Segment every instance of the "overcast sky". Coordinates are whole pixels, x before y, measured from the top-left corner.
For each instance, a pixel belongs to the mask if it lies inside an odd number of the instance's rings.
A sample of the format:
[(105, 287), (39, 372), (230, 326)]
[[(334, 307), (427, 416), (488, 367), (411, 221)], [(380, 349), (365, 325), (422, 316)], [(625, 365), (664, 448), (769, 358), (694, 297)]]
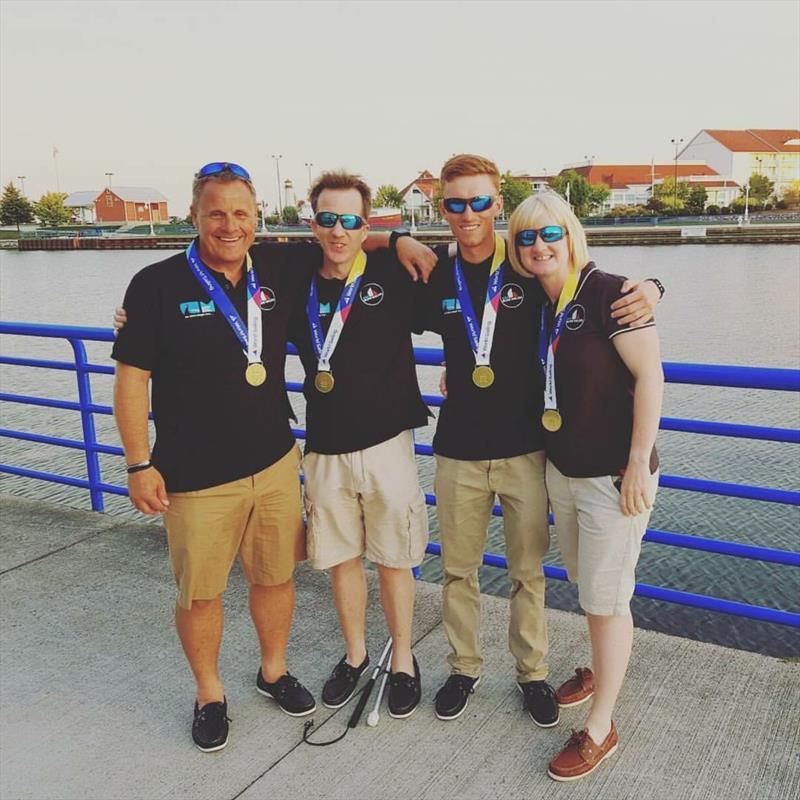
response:
[(599, 162), (671, 161), (673, 136), (688, 140), (703, 128), (784, 128), (800, 126), (800, 3), (739, 0), (720, 2), (430, 2), (137, 2), (3, 1), (1, 5), (0, 178), (4, 185), (24, 174), (26, 194), (34, 199), (57, 186), (52, 147), (57, 146), (60, 190), (102, 189), (109, 171), (117, 185), (154, 186), (168, 196), (171, 214), (183, 215), (188, 207), (192, 172), (210, 160), (232, 160), (250, 169), (260, 195), (274, 205), (276, 192), (275, 154), (281, 154), (281, 178), (292, 178), (301, 197), (309, 183), (305, 162), (313, 162), (313, 171), (341, 166), (362, 173), (374, 187), (381, 183), (405, 184), (425, 167), (435, 173), (452, 152), (477, 152), (494, 158), (502, 170), (553, 173), (588, 156)]

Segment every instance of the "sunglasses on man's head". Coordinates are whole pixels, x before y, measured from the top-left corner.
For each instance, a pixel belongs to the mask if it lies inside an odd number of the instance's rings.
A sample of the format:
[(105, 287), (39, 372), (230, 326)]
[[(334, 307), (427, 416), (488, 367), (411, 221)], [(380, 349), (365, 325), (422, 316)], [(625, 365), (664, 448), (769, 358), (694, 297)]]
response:
[(443, 205), (448, 212), (458, 214), (464, 213), (468, 203), (473, 212), (481, 212), (486, 210), (491, 206), (494, 201), (494, 197), (487, 195), (481, 195), (470, 199), (456, 198), (443, 198)]
[(230, 162), (212, 162), (200, 168), (194, 177), (203, 178), (213, 176), (224, 172), (228, 172), (240, 178), (249, 182), (251, 179), (249, 172), (243, 167), (237, 164)]
[(532, 246), (536, 242), (537, 236), (540, 236), (543, 242), (550, 243), (560, 241), (567, 233), (563, 227), (558, 225), (549, 225), (539, 229), (525, 229), (518, 232), (515, 240), (517, 245), (523, 247)]
[(360, 229), (365, 224), (365, 220), (361, 216), (354, 214), (337, 214), (333, 212), (321, 211), (316, 214), (314, 218), (318, 225), (325, 228), (334, 228), (338, 219), (341, 223), (342, 228), (346, 230), (353, 230)]

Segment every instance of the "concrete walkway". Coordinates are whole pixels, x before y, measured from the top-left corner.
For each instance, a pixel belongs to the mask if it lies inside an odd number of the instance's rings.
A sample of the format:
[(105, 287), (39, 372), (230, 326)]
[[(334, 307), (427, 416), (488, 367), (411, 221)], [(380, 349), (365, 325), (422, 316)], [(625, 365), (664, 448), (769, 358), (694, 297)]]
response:
[[(485, 676), (465, 715), (450, 724), (435, 720), (432, 698), (446, 675), (439, 586), (420, 583), (415, 635), (423, 680), (423, 703), (409, 720), (392, 720), (384, 710), (377, 729), (362, 724), (335, 746), (314, 749), (300, 742), (304, 722), (286, 716), (253, 689), (259, 653), (248, 617), (241, 574), (231, 576), (222, 662), (232, 723), (229, 747), (214, 755), (196, 751), (188, 735), (193, 686), (172, 626), (173, 590), (161, 527), (3, 495), (0, 510), (0, 600), (2, 607), (0, 654), (0, 799), (79, 800), (182, 798), (217, 800), (373, 799), (534, 798), (673, 800), (796, 800), (800, 795), (800, 665), (646, 631), (636, 631), (632, 663), (615, 718), (622, 738), (618, 752), (591, 777), (564, 785), (546, 777), (546, 763), (582, 719), (585, 707), (563, 711), (559, 727), (542, 731), (523, 713), (506, 644), (507, 602), (484, 596)], [(303, 568), (298, 575), (298, 608), (291, 643), (290, 668), (317, 694), (342, 649), (325, 576)], [(558, 683), (589, 658), (584, 621), (571, 613), (549, 611), (551, 682)], [(333, 712), (321, 708), (314, 716), (318, 740), (342, 732), (352, 707)], [(375, 585), (370, 583), (369, 644), (375, 659), (385, 636)]]

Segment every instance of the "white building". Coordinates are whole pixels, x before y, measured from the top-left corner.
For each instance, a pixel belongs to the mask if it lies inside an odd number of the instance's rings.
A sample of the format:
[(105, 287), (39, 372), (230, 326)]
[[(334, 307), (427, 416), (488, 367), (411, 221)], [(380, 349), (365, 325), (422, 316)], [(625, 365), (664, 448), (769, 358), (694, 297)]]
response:
[(735, 130), (703, 129), (691, 139), (678, 156), (681, 161), (699, 159), (705, 161), (721, 175), (728, 176), (742, 186), (746, 185), (753, 173), (764, 175), (775, 183), (774, 193), (780, 198), (792, 181), (800, 180), (800, 129), (759, 129)]

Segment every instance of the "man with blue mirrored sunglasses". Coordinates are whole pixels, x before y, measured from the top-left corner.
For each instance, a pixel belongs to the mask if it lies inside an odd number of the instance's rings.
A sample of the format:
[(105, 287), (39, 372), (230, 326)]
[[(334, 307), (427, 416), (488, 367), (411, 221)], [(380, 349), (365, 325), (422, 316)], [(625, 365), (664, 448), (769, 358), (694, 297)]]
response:
[[(315, 245), (254, 244), (256, 224), (255, 190), (246, 169), (232, 162), (211, 162), (195, 173), (191, 213), (199, 235), (186, 252), (146, 267), (133, 278), (124, 298), (129, 322), (121, 330), (112, 355), (118, 361), (115, 382), (115, 414), (128, 466), (130, 501), (145, 514), (165, 514), (171, 565), (178, 589), (175, 619), (179, 636), (197, 684), (192, 736), (197, 747), (206, 752), (222, 749), (228, 741), (227, 701), (217, 663), (223, 628), (222, 597), (233, 561), (239, 555), (250, 590), (250, 610), (262, 650), (255, 687), (288, 714), (299, 717), (315, 710), (314, 696), (287, 670), (286, 651), (294, 607), (293, 566), (306, 555), (298, 475), (300, 455), (288, 422), (291, 411), (285, 391), (284, 367), (290, 310), (304, 274), (303, 263), (311, 263), (319, 251)], [(396, 250), (416, 276), (415, 263), (432, 262), (426, 248), (404, 238)], [(147, 431), (148, 387), (151, 380), (156, 439), (152, 452)], [(371, 236), (367, 246), (387, 246), (389, 233)]]

